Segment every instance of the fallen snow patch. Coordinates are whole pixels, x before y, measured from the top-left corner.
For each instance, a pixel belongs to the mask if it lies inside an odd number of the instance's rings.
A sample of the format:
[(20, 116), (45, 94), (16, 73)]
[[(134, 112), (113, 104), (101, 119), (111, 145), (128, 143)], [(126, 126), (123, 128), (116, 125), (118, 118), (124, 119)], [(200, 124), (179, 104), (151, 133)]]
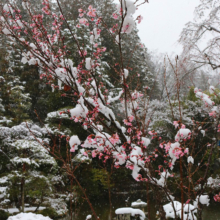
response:
[(51, 218), (47, 217), (44, 216), (40, 214), (28, 213), (20, 213), (14, 216), (9, 217), (8, 220), (52, 220)]

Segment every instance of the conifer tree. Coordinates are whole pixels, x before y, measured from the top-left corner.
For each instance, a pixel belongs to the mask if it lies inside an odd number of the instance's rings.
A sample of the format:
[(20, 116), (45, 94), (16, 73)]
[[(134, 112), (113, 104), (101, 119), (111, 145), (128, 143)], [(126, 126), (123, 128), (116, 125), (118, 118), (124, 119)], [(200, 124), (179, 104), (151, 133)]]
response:
[(6, 127), (0, 127), (1, 159), (2, 172), (0, 178), (0, 185), (5, 190), (1, 192), (1, 207), (15, 203), (17, 208), (24, 213), (24, 204), (28, 203), (38, 209), (40, 205), (45, 205), (51, 207), (59, 214), (64, 214), (67, 210), (65, 201), (60, 196), (59, 190), (55, 187), (62, 182), (62, 178), (59, 177), (59, 168), (54, 158), (50, 155), (48, 150), (39, 143), (42, 141), (49, 144), (50, 140), (47, 136), (47, 132), (45, 128), (41, 128), (33, 123), (20, 123), (22, 124), (10, 128)]

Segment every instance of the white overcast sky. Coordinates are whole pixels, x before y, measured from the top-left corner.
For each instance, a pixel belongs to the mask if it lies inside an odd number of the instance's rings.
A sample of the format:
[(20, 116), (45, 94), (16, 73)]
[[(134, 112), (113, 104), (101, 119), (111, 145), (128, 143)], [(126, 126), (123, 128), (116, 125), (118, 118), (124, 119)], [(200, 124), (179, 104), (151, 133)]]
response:
[[(142, 41), (145, 45), (150, 51), (155, 51), (155, 50), (159, 53), (166, 53), (170, 54), (173, 52), (177, 54), (181, 52), (181, 46), (177, 42), (180, 34), (183, 28), (186, 23), (193, 20), (193, 14), (195, 7), (199, 5), (200, 0), (149, 0), (149, 2), (141, 6), (137, 12), (136, 16), (140, 14), (145, 18), (140, 25), (138, 23), (139, 35)], [(119, 0), (115, 0), (116, 3)]]
[(156, 50), (160, 53), (167, 53), (169, 54), (173, 52), (180, 53), (182, 47), (177, 43), (180, 34), (183, 28), (186, 23), (193, 20), (194, 11), (195, 7), (199, 5), (200, 0), (149, 0), (149, 4), (145, 4), (138, 10), (138, 14), (142, 14), (144, 18), (142, 22), (138, 27), (139, 31), (139, 35), (142, 41), (149, 50)]

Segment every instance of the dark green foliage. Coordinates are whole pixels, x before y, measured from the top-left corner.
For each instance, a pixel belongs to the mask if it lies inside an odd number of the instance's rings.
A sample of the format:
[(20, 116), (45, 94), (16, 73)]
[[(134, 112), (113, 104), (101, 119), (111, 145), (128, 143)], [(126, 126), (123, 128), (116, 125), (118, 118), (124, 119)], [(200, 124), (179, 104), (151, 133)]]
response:
[(111, 174), (105, 169), (95, 169), (95, 167), (92, 171), (93, 176), (93, 180), (94, 182), (98, 182), (102, 184), (101, 185), (106, 189), (111, 188), (115, 185), (112, 182), (111, 184), (111, 180), (110, 178)]
[(16, 207), (19, 208), (20, 208), (20, 201), (21, 203), (20, 198), (21, 198), (20, 195), (20, 186), (21, 180), (17, 176), (13, 176), (10, 178), (10, 182), (7, 184), (9, 185), (8, 194), (10, 195), (9, 200), (10, 198), (10, 203), (15, 203)]
[[(30, 181), (27, 182), (25, 186), (26, 190), (26, 194), (28, 195), (30, 201), (34, 201), (38, 200), (40, 202), (36, 202), (36, 204), (39, 203), (39, 206), (43, 201), (45, 196), (50, 196), (50, 193), (51, 195), (53, 188), (52, 190), (52, 185), (48, 184), (48, 180), (46, 178), (40, 177), (32, 177)], [(43, 189), (45, 190), (42, 190)]]
[(191, 101), (196, 102), (198, 99), (195, 94), (194, 89), (194, 87), (191, 87), (188, 93), (187, 99)]
[(51, 208), (47, 208), (41, 211), (39, 211), (36, 213), (42, 214), (44, 216), (49, 216), (50, 218), (55, 219), (59, 218), (59, 217), (55, 211), (55, 210)]
[(3, 210), (0, 210), (0, 219), (3, 220), (7, 220), (9, 216), (9, 214)]

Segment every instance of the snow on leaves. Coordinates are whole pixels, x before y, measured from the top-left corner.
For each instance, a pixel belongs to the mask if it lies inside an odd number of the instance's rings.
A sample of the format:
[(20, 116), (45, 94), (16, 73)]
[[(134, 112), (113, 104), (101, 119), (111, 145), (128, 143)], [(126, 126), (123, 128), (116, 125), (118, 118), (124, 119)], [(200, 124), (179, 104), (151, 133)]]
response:
[(71, 137), (69, 141), (69, 143), (71, 150), (70, 148), (70, 152), (75, 152), (75, 150), (78, 150), (78, 146), (82, 143), (81, 142), (78, 137), (79, 136), (75, 135)]
[(185, 140), (190, 139), (191, 131), (190, 130), (185, 128), (180, 128), (175, 137), (175, 141), (177, 141), (177, 142), (181, 140)]
[(18, 140), (14, 142), (10, 145), (13, 147), (17, 150), (28, 150), (29, 154), (30, 157), (23, 158), (21, 157), (16, 157), (12, 159), (11, 160), (12, 163), (17, 164), (27, 164), (32, 165), (38, 167), (43, 164), (45, 164), (55, 166), (56, 164), (56, 163), (55, 159), (51, 156), (50, 156), (48, 151), (39, 143), (35, 141), (23, 140)]
[(196, 215), (197, 211), (193, 205), (189, 204), (184, 204), (184, 214), (183, 218), (181, 216), (182, 205), (181, 203), (177, 201), (173, 201), (173, 203), (171, 202), (163, 206), (163, 208), (166, 214), (166, 218), (170, 218), (175, 219), (175, 215), (176, 213), (177, 217), (184, 219), (184, 220), (188, 219), (189, 220), (197, 219), (195, 213)]
[(196, 95), (196, 97), (200, 98), (205, 104), (207, 106), (213, 106), (215, 104), (210, 98), (207, 94), (203, 93), (202, 92), (197, 89), (199, 88), (195, 88), (194, 91)]

